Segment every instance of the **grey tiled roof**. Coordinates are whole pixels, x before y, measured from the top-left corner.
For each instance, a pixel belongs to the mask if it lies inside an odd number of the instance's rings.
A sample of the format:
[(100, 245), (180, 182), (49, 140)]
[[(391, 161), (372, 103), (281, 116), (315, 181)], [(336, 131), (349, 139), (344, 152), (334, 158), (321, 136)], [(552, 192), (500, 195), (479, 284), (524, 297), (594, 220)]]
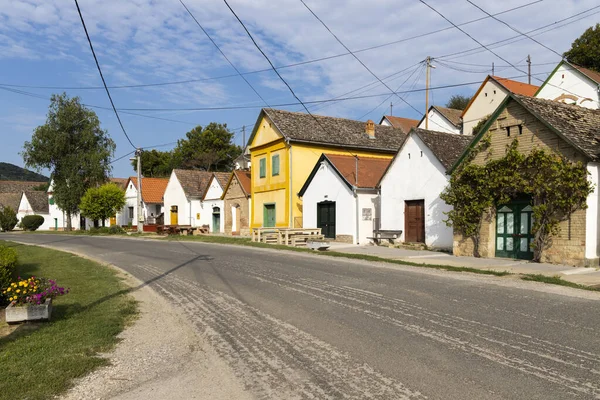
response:
[(365, 122), (339, 118), (315, 115), (313, 116), (303, 113), (272, 109), (262, 109), (268, 116), (282, 134), (291, 141), (304, 142), (333, 146), (366, 149), (393, 153), (398, 150), (406, 136), (401, 129), (375, 124), (375, 138), (370, 138), (365, 132)]
[(226, 186), (231, 175), (231, 172), (214, 172), (215, 177), (223, 189), (225, 189)]
[(10, 193), (0, 193), (0, 210), (2, 210), (6, 207), (12, 207), (13, 211), (17, 212), (21, 200), (22, 192), (14, 192)]
[(473, 139), (475, 137), (468, 135), (463, 135), (420, 129), (413, 129), (413, 131), (431, 150), (446, 169), (448, 169), (456, 162)]
[(597, 159), (600, 154), (600, 110), (595, 110), (582, 107), (544, 99), (512, 94), (512, 97), (515, 99), (529, 111), (544, 121), (555, 129), (565, 138), (573, 144), (574, 146), (593, 159)]
[(48, 197), (47, 193), (39, 191), (29, 191), (24, 193), (32, 208), (35, 213), (49, 213), (49, 206)]
[(189, 170), (175, 169), (174, 172), (178, 179), (187, 197), (196, 197), (203, 198), (206, 192), (211, 178), (213, 176), (212, 172), (193, 170)]
[(0, 181), (0, 193), (20, 193), (24, 191), (29, 191), (34, 189), (32, 188), (42, 185), (47, 184), (47, 182), (41, 182), (19, 181)]
[(458, 128), (460, 128), (461, 124), (461, 116), (463, 111), (455, 109), (438, 106), (433, 106), (436, 110), (442, 114), (445, 118)]

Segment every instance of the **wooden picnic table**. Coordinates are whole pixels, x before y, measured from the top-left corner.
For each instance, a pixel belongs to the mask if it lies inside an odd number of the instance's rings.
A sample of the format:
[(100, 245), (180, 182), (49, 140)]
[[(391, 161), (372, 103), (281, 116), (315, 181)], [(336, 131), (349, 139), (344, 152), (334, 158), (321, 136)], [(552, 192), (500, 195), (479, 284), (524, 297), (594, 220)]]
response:
[(321, 236), (321, 228), (288, 228), (266, 227), (252, 228), (252, 241), (261, 241), (265, 238), (277, 235), (277, 243), (282, 244), (289, 245), (293, 244), (292, 238), (297, 235), (310, 236)]

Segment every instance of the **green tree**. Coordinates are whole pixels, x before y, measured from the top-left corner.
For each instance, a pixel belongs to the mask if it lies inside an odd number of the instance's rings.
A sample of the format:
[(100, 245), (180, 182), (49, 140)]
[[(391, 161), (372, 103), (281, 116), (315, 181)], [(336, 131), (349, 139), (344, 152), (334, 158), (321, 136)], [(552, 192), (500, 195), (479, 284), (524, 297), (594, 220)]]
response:
[(464, 110), (467, 106), (468, 104), (471, 99), (471, 97), (458, 94), (456, 95), (452, 95), (446, 104), (447, 109), (448, 108), (460, 110)]
[(232, 168), (235, 158), (239, 156), (242, 151), (241, 147), (233, 144), (234, 134), (227, 129), (227, 125), (213, 122), (203, 128), (199, 126), (186, 133), (186, 139), (180, 139), (173, 153), (174, 159), (174, 167), (190, 169), (197, 169), (211, 171), (227, 171)]
[(0, 229), (5, 232), (8, 231), (12, 231), (17, 224), (18, 220), (15, 212), (10, 206), (6, 206), (0, 213)]
[(101, 220), (103, 228), (105, 225), (105, 220), (113, 216), (125, 206), (125, 192), (120, 189), (115, 183), (108, 183), (99, 187), (88, 189), (82, 198), (79, 207), (82, 215), (95, 221)]
[(569, 61), (575, 64), (600, 72), (600, 22), (589, 28), (578, 38), (573, 42), (570, 49), (564, 53), (564, 57)]
[(111, 167), (109, 163), (115, 149), (115, 144), (106, 131), (100, 128), (100, 122), (95, 112), (83, 106), (78, 97), (69, 98), (65, 93), (61, 95), (52, 95), (45, 125), (37, 126), (30, 141), (26, 141), (22, 155), (27, 166), (39, 169), (46, 168), (51, 170), (51, 176), (53, 183), (53, 197), (58, 207), (67, 214), (67, 231), (72, 229), (71, 217), (78, 212), (81, 199), (87, 189), (98, 186), (107, 180)]
[[(174, 167), (173, 153), (154, 150), (142, 152), (141, 160), (142, 170), (142, 175), (146, 177), (168, 177)], [(137, 160), (132, 160), (132, 166), (137, 173)]]

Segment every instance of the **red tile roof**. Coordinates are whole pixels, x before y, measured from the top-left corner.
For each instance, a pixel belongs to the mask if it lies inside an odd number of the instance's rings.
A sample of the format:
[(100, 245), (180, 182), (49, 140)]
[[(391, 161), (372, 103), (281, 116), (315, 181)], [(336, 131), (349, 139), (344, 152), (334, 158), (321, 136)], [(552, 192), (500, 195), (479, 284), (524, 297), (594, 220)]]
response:
[(235, 170), (234, 172), (245, 194), (249, 196), (251, 193), (251, 172), (249, 171), (239, 170)]
[(384, 116), (384, 118), (388, 120), (392, 125), (393, 127), (401, 129), (404, 133), (408, 133), (413, 127), (417, 127), (419, 123), (419, 120), (416, 120), (407, 118), (392, 116)]
[(110, 179), (109, 177), (109, 182), (116, 184), (120, 189), (125, 190), (126, 190), (128, 181), (128, 178), (117, 178), (111, 177)]
[(598, 84), (600, 84), (600, 73), (577, 65), (576, 64), (568, 63), (573, 67), (578, 70), (586, 76), (594, 81)]
[[(163, 198), (169, 179), (167, 178), (142, 178), (142, 198), (145, 203), (163, 203)], [(138, 187), (137, 182), (137, 177), (131, 177), (129, 178), (136, 188)]]
[(540, 86), (537, 86), (520, 82), (509, 79), (496, 76), (490, 76), (495, 80), (512, 93), (527, 96), (534, 96)]
[[(349, 184), (361, 188), (375, 188), (386, 170), (391, 161), (390, 159), (375, 158), (367, 157), (358, 157), (358, 164), (356, 157), (343, 155), (325, 154), (327, 158)], [(356, 172), (358, 169), (358, 182), (356, 178)]]

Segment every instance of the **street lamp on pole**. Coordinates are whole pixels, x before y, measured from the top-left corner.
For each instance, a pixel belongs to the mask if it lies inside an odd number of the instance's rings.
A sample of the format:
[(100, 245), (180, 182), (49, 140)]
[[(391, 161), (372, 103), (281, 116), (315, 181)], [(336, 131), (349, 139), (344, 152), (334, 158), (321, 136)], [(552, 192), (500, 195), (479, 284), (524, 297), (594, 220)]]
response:
[(142, 188), (141, 158), (142, 153), (143, 149), (139, 148), (135, 150), (135, 158), (129, 160), (137, 160), (137, 179), (138, 183), (137, 192), (137, 229), (138, 233), (143, 233), (144, 216), (143, 211)]

